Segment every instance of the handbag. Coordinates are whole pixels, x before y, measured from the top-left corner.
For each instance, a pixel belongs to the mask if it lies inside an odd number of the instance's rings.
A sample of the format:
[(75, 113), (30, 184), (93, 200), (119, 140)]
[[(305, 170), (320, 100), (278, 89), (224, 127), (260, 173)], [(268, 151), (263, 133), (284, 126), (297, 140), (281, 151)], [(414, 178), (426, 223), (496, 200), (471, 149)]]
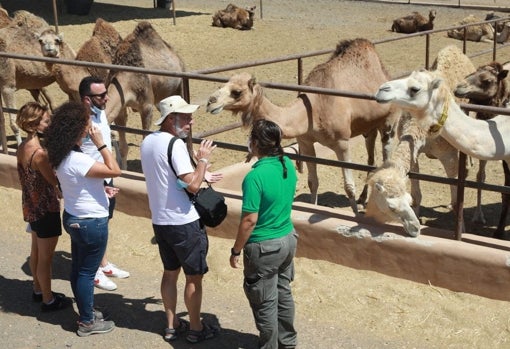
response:
[[(208, 187), (200, 188), (196, 194), (189, 193), (186, 189), (184, 189), (198, 213), (203, 224), (209, 227), (216, 227), (226, 218), (227, 212), (227, 206), (224, 197), (219, 193), (213, 189), (210, 183), (206, 181)], [(178, 179), (178, 177), (172, 164), (171, 157), (173, 145), (177, 138), (178, 137), (174, 137), (169, 141), (168, 152), (168, 160), (170, 167)], [(191, 163), (196, 167), (196, 165), (190, 155)]]

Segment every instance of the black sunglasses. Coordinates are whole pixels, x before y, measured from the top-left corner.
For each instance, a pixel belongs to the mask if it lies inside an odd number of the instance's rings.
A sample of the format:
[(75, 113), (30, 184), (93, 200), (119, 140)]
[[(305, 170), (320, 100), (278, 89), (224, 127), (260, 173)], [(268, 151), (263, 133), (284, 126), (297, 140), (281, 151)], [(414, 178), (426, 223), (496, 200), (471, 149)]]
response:
[(86, 95), (89, 97), (99, 97), (100, 99), (104, 99), (106, 97), (107, 93), (107, 91), (104, 92), (100, 94), (92, 94)]

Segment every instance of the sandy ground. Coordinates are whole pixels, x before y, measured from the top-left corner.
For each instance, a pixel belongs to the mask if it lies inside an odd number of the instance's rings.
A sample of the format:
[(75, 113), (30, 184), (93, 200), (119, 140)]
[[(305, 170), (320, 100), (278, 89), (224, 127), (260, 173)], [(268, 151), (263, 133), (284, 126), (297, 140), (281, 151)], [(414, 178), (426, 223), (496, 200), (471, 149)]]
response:
[[(387, 277), (373, 272), (354, 270), (322, 261), (297, 257), (296, 262), (296, 280), (294, 284), (297, 313), (300, 348), (510, 348), (508, 303)], [(185, 62), (188, 71), (335, 47), (339, 40), (357, 37), (378, 40), (399, 35), (389, 32), (392, 19), (413, 11), (428, 12), (428, 7), (351, 1), (319, 0), (313, 4), (304, 0), (263, 2), (264, 19), (257, 18), (254, 30), (245, 32), (210, 27), (212, 13), (226, 6), (229, 1), (205, 1), (193, 0), (177, 2), (177, 26), (173, 26), (168, 11), (153, 8), (149, 0), (117, 1), (95, 1), (90, 15), (81, 17), (61, 14), (58, 26), (75, 50), (90, 36), (95, 18), (100, 16), (113, 23), (122, 36), (128, 35), (140, 20), (149, 20), (162, 36), (173, 45)], [(74, 334), (76, 315), (72, 309), (56, 314), (41, 314), (30, 298), (30, 279), (27, 261), (30, 237), (25, 233), (20, 210), (20, 194), (16, 190), (0, 188), (0, 197), (10, 204), (3, 209), (0, 230), (6, 237), (0, 248), (0, 300), (1, 304), (0, 325), (4, 343), (13, 348), (160, 347), (167, 347), (160, 337), (164, 318), (159, 292), (161, 267), (149, 220), (118, 213), (112, 222), (109, 249), (110, 259), (132, 273), (130, 279), (118, 280), (119, 289), (113, 292), (96, 291), (97, 303), (108, 311), (119, 328), (109, 335), (79, 338)], [(205, 292), (203, 310), (206, 321), (217, 322), (223, 329), (222, 336), (197, 348), (256, 348), (256, 330), (241, 287), (242, 273), (229, 268), (228, 257), (232, 240), (210, 237), (210, 271), (204, 281)], [(397, 75), (424, 65), (423, 37), (409, 41), (378, 45), (378, 51), (391, 74)], [(448, 189), (444, 186), (424, 184), (423, 221), (430, 225), (453, 229), (453, 216), (444, 206), (449, 200)], [(339, 173), (320, 167), (320, 204), (347, 208)], [(297, 83), (296, 62), (244, 69), (256, 75), (259, 81)], [(68, 236), (64, 234), (60, 240), (55, 259), (55, 290), (71, 294), (68, 279), (70, 260)], [(489, 221), (486, 227), (468, 225), (468, 229), (487, 235), (493, 230), (499, 215), (499, 194), (484, 194), (484, 210)], [(5, 0), (1, 3), (10, 11), (23, 7), (40, 14), (53, 24), (50, 1)], [(439, 7), (436, 28), (449, 26), (472, 12), (483, 19), (486, 12)], [(227, 112), (211, 118), (202, 107), (197, 115), (194, 131), (198, 132), (235, 121)], [(193, 81), (191, 85), (191, 101), (205, 105), (208, 95), (220, 84)], [(214, 167), (219, 168), (242, 159), (244, 154), (221, 150), (215, 157)], [(245, 144), (246, 130), (238, 130), (213, 136), (213, 140)], [(140, 136), (130, 136), (129, 168), (133, 171), (139, 169), (138, 152)], [(267, 96), (282, 106), (296, 96), (292, 92), (266, 90)], [(497, 184), (503, 182), (498, 163), (488, 165), (488, 181)], [(448, 44), (461, 44), (439, 34), (432, 39), (432, 53)], [(425, 159), (421, 168), (424, 173), (444, 173), (438, 163)], [(297, 200), (307, 200), (306, 175), (301, 175)], [(365, 162), (365, 152), (360, 142), (353, 142), (356, 161)], [(474, 202), (474, 191), (468, 191), (466, 202), (466, 217), (470, 216)], [(304, 73), (327, 57), (305, 59)], [(475, 43), (468, 45), (468, 52), (474, 52), (489, 45)], [(131, 126), (140, 127), (139, 116), (132, 114), (129, 121)], [(510, 53), (507, 48), (498, 56), (501, 61), (510, 60)], [(189, 348), (185, 341), (176, 341), (171, 348)], [(359, 189), (363, 184), (365, 175), (359, 172), (356, 176)], [(489, 60), (487, 55), (474, 59), (476, 66)], [(54, 94), (64, 102), (64, 97), (57, 87), (53, 87)], [(19, 92), (19, 101), (27, 100), (26, 94)], [(235, 4), (248, 5), (254, 2), (242, 0)], [(494, 3), (500, 6), (510, 5), (499, 0)]]

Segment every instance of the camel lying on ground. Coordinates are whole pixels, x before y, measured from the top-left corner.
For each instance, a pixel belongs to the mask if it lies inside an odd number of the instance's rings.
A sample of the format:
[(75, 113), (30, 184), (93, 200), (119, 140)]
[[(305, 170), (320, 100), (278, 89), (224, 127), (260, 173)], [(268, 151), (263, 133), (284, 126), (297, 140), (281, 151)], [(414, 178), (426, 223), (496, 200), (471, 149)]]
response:
[[(44, 88), (55, 81), (54, 77), (43, 62), (30, 61), (24, 60), (16, 60), (8, 58), (0, 57), (0, 90), (5, 107), (16, 109), (15, 91), (21, 89), (28, 89), (35, 100), (39, 100), (41, 89), (44, 96), (52, 108), (52, 103), (48, 95), (44, 92)], [(29, 12), (21, 10), (15, 12), (11, 23), (7, 26), (0, 29), (0, 51), (20, 54), (25, 55), (42, 56), (39, 43), (33, 32), (42, 31), (49, 28), (49, 24), (40, 17), (36, 16)], [(21, 137), (19, 129), (15, 122), (16, 115), (9, 112), (10, 125), (18, 143), (21, 143)]]
[[(77, 53), (65, 42), (62, 34), (58, 34), (52, 29), (48, 29), (39, 34), (38, 36), (42, 54), (47, 57), (93, 62), (98, 63), (111, 64), (117, 47), (121, 39), (120, 35), (111, 24), (99, 18), (96, 22), (93, 32), (92, 37), (83, 44)], [(55, 77), (60, 88), (68, 95), (70, 100), (80, 101), (78, 88), (80, 83), (83, 78), (90, 75), (97, 76), (105, 80), (109, 71), (105, 69), (61, 64), (47, 63), (48, 68)]]
[(436, 16), (436, 10), (430, 10), (428, 19), (424, 17), (424, 16), (417, 12), (413, 12), (406, 16), (395, 19), (392, 24), (391, 31), (400, 33), (404, 33), (408, 34), (422, 31), (433, 30), (433, 23)]
[[(175, 77), (140, 73), (117, 70), (111, 70), (107, 78), (109, 102), (106, 107), (106, 112), (109, 122), (114, 122), (120, 126), (125, 126), (127, 122), (127, 107), (131, 107), (140, 113), (142, 122), (142, 129), (147, 130), (151, 128), (153, 107), (163, 99), (171, 95), (182, 94), (182, 79)], [(143, 21), (136, 25), (136, 29), (119, 43), (114, 59), (113, 64), (179, 73), (184, 71), (184, 63), (172, 47), (162, 39), (149, 22)], [(122, 161), (121, 168), (126, 170), (128, 148), (125, 133), (119, 131), (119, 145)]]
[(247, 7), (243, 9), (232, 4), (229, 4), (225, 10), (220, 10), (215, 13), (212, 18), (212, 26), (221, 27), (228, 27), (241, 30), (247, 30), (251, 29), (253, 25), (256, 6)]
[[(454, 93), (457, 97), (468, 98), (470, 103), (504, 108), (507, 107), (510, 100), (510, 77), (508, 74), (510, 67), (510, 62), (503, 65), (497, 62), (492, 62), (488, 64), (480, 66), (477, 71), (469, 75), (455, 88)], [(502, 210), (498, 226), (494, 235), (496, 237), (501, 237), (504, 232), (506, 224), (506, 217), (508, 212), (510, 196), (503, 194), (502, 199)], [(472, 221), (477, 222), (486, 223), (481, 206), (481, 190), (477, 189), (477, 207)], [(480, 160), (480, 169), (477, 175), (477, 181), (483, 183), (485, 180), (485, 172), (486, 160)], [(502, 163), (505, 176), (504, 185), (510, 187), (510, 173), (507, 162), (503, 161)], [(478, 119), (487, 120), (493, 117), (494, 114), (478, 112), (476, 116)]]
[[(487, 42), (492, 43), (494, 40), (494, 35), (496, 35), (496, 43), (505, 43), (510, 37), (510, 25), (508, 22), (503, 25), (503, 30), (499, 33), (495, 32), (493, 26), (488, 23), (475, 24), (466, 27), (466, 40), (478, 42)], [(460, 40), (464, 40), (464, 28), (459, 28), (457, 29), (451, 29), (446, 32), (448, 37)], [(459, 22), (455, 23), (454, 26), (459, 26), (474, 23), (482, 22), (482, 20), (477, 18), (473, 15), (469, 15)]]
[(472, 157), (483, 160), (502, 160), (508, 163), (510, 159), (510, 121), (507, 115), (498, 115), (489, 120), (480, 120), (471, 118), (463, 112), (454, 99), (453, 95), (442, 79), (436, 74), (426, 71), (415, 71), (407, 78), (389, 81), (381, 85), (376, 95), (378, 103), (389, 103), (397, 105), (411, 114), (418, 121), (419, 125), (430, 133), (443, 136), (448, 142), (459, 150)]
[[(419, 181), (415, 179), (411, 180), (411, 195), (407, 194), (408, 171), (419, 173), (418, 157), (420, 153), (424, 153), (430, 158), (437, 158), (443, 166), (448, 177), (453, 179), (458, 175), (459, 152), (440, 136), (431, 138), (427, 137), (427, 133), (419, 127), (416, 120), (412, 118), (408, 112), (404, 112), (400, 120), (398, 129), (399, 143), (389, 159), (370, 176), (368, 180), (370, 191), (366, 212), (366, 217), (371, 217), (381, 223), (393, 221), (398, 221), (402, 223), (404, 228), (409, 235), (416, 236), (420, 234), (419, 211), (422, 198)], [(468, 73), (473, 72), (475, 68), (470, 60), (460, 49), (452, 45), (440, 50), (432, 66), (435, 72), (441, 76), (451, 86), (455, 86)], [(450, 186), (451, 207), (456, 207), (457, 197), (456, 186)]]
[[(249, 73), (233, 75), (223, 87), (211, 94), (208, 101), (207, 111), (216, 115), (224, 109), (240, 115), (244, 125), (248, 126), (255, 120), (263, 118), (276, 122), (282, 129), (284, 138), (296, 138), (301, 155), (316, 157), (314, 143), (317, 142), (333, 150), (339, 160), (351, 162), (349, 139), (359, 135), (375, 134), (380, 130), (383, 146), (383, 159), (387, 158), (391, 149), (391, 144), (400, 113), (393, 107), (380, 105), (372, 101), (343, 97), (310, 93), (302, 93), (294, 100), (284, 107), (277, 106), (264, 96), (263, 89)], [(362, 93), (373, 93), (381, 83), (388, 80), (388, 75), (372, 43), (365, 39), (345, 40), (338, 44), (335, 52), (328, 61), (315, 67), (305, 80), (305, 85)], [(358, 212), (354, 179), (350, 169), (342, 168), (344, 179), (344, 187), (354, 213)], [(308, 183), (311, 194), (311, 202), (317, 204), (318, 182), (316, 163), (307, 162), (308, 174)], [(369, 158), (373, 158), (374, 150), (372, 141), (368, 150)]]

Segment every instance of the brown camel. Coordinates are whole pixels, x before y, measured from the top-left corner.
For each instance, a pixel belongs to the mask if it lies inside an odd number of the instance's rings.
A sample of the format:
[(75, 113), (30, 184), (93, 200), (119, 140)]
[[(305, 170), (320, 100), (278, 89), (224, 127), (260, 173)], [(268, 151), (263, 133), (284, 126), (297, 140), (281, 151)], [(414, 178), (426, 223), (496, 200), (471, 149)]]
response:
[[(485, 42), (492, 43), (494, 39), (494, 35), (496, 35), (496, 42), (503, 43), (509, 39), (510, 35), (510, 25), (508, 22), (504, 24), (500, 33), (495, 32), (494, 27), (487, 23), (475, 24), (466, 27), (466, 40), (478, 42)], [(463, 27), (458, 29), (452, 29), (447, 31), (447, 36), (454, 39), (463, 40), (464, 38), (464, 31)], [(458, 26), (473, 23), (483, 22), (482, 20), (477, 18), (472, 15), (469, 15), (459, 22), (455, 23), (454, 26)]]
[[(492, 62), (481, 66), (473, 73), (469, 75), (461, 82), (457, 86), (454, 91), (455, 96), (464, 98), (468, 98), (470, 103), (505, 108), (510, 101), (510, 76), (507, 75), (510, 68), (510, 62), (503, 65), (497, 62)], [(498, 226), (494, 235), (496, 237), (503, 237), (510, 200), (508, 195), (502, 194), (502, 209)], [(472, 221), (485, 224), (486, 222), (481, 206), (481, 190), (477, 190), (477, 207)], [(485, 172), (486, 160), (480, 160), (479, 171), (477, 175), (477, 181), (481, 182), (485, 182)], [(510, 173), (507, 162), (503, 161), (503, 171), (505, 176), (504, 185), (510, 187)], [(476, 118), (484, 120), (491, 119), (495, 115), (488, 113), (477, 112)]]
[(417, 12), (413, 12), (406, 16), (395, 19), (392, 24), (391, 31), (400, 33), (404, 33), (408, 34), (422, 31), (433, 30), (433, 22), (436, 17), (436, 10), (430, 10), (428, 19), (424, 17), (424, 16)]
[[(265, 118), (276, 122), (282, 129), (285, 138), (296, 138), (301, 155), (316, 157), (314, 143), (318, 142), (334, 151), (340, 161), (351, 161), (349, 146), (349, 138), (380, 131), (382, 135), (383, 149), (383, 158), (386, 159), (390, 151), (394, 133), (394, 127), (400, 114), (396, 109), (365, 100), (309, 93), (300, 94), (297, 98), (284, 107), (276, 106), (263, 95), (263, 89), (249, 73), (241, 73), (231, 77), (228, 83), (211, 95), (208, 102), (207, 111), (215, 114), (224, 109), (229, 110), (236, 114), (240, 113), (244, 125), (249, 125), (256, 119)], [(306, 85), (372, 94), (380, 83), (388, 80), (388, 75), (372, 43), (365, 39), (345, 40), (338, 44), (335, 52), (328, 61), (317, 66), (312, 70), (305, 81)], [(353, 210), (357, 214), (355, 185), (351, 170), (343, 167), (344, 187)], [(308, 172), (308, 183), (311, 193), (311, 202), (317, 204), (318, 182), (316, 164), (307, 162)], [(373, 154), (373, 149), (368, 149), (369, 153)]]
[[(42, 32), (39, 36), (42, 54), (47, 57), (60, 58), (70, 60), (77, 59), (75, 60), (100, 63), (111, 64), (117, 47), (121, 39), (120, 35), (112, 25), (100, 18), (97, 18), (92, 37), (85, 42), (76, 55), (70, 46), (65, 43), (62, 34), (56, 34), (52, 29), (48, 29)], [(68, 95), (70, 100), (80, 101), (78, 88), (81, 80), (85, 77), (91, 75), (99, 77), (106, 80), (108, 72), (106, 69), (61, 64), (47, 63), (48, 68), (50, 69), (61, 89)]]
[[(163, 99), (171, 95), (181, 94), (182, 86), (182, 79), (174, 77), (116, 70), (111, 70), (107, 80), (109, 101), (106, 107), (106, 114), (110, 122), (114, 122), (120, 126), (125, 126), (127, 121), (127, 106), (139, 112), (141, 116), (143, 129), (147, 130), (151, 127), (153, 107)], [(133, 32), (120, 42), (112, 64), (121, 65), (173, 72), (184, 72), (184, 63), (172, 47), (162, 39), (149, 22), (143, 21), (136, 26)], [(119, 132), (119, 144), (122, 161), (121, 168), (126, 169), (128, 148), (124, 132)]]
[(246, 7), (244, 9), (230, 3), (225, 10), (220, 10), (215, 13), (212, 18), (212, 26), (221, 27), (228, 27), (241, 30), (247, 30), (251, 29), (253, 25), (256, 6)]
[[(29, 90), (35, 100), (39, 100), (41, 89), (51, 108), (52, 103), (47, 94), (44, 93), (44, 88), (56, 80), (43, 62), (39, 62), (23, 60), (16, 60), (1, 57), (0, 60), (0, 90), (5, 107), (16, 109), (15, 91), (21, 89)], [(42, 31), (49, 28), (49, 24), (40, 17), (36, 16), (29, 12), (20, 10), (15, 12), (11, 24), (5, 27), (0, 29), (0, 51), (35, 56), (42, 56), (39, 44), (34, 32)], [(21, 143), (21, 139), (20, 132), (15, 122), (15, 114), (10, 113), (10, 125), (18, 143)]]

